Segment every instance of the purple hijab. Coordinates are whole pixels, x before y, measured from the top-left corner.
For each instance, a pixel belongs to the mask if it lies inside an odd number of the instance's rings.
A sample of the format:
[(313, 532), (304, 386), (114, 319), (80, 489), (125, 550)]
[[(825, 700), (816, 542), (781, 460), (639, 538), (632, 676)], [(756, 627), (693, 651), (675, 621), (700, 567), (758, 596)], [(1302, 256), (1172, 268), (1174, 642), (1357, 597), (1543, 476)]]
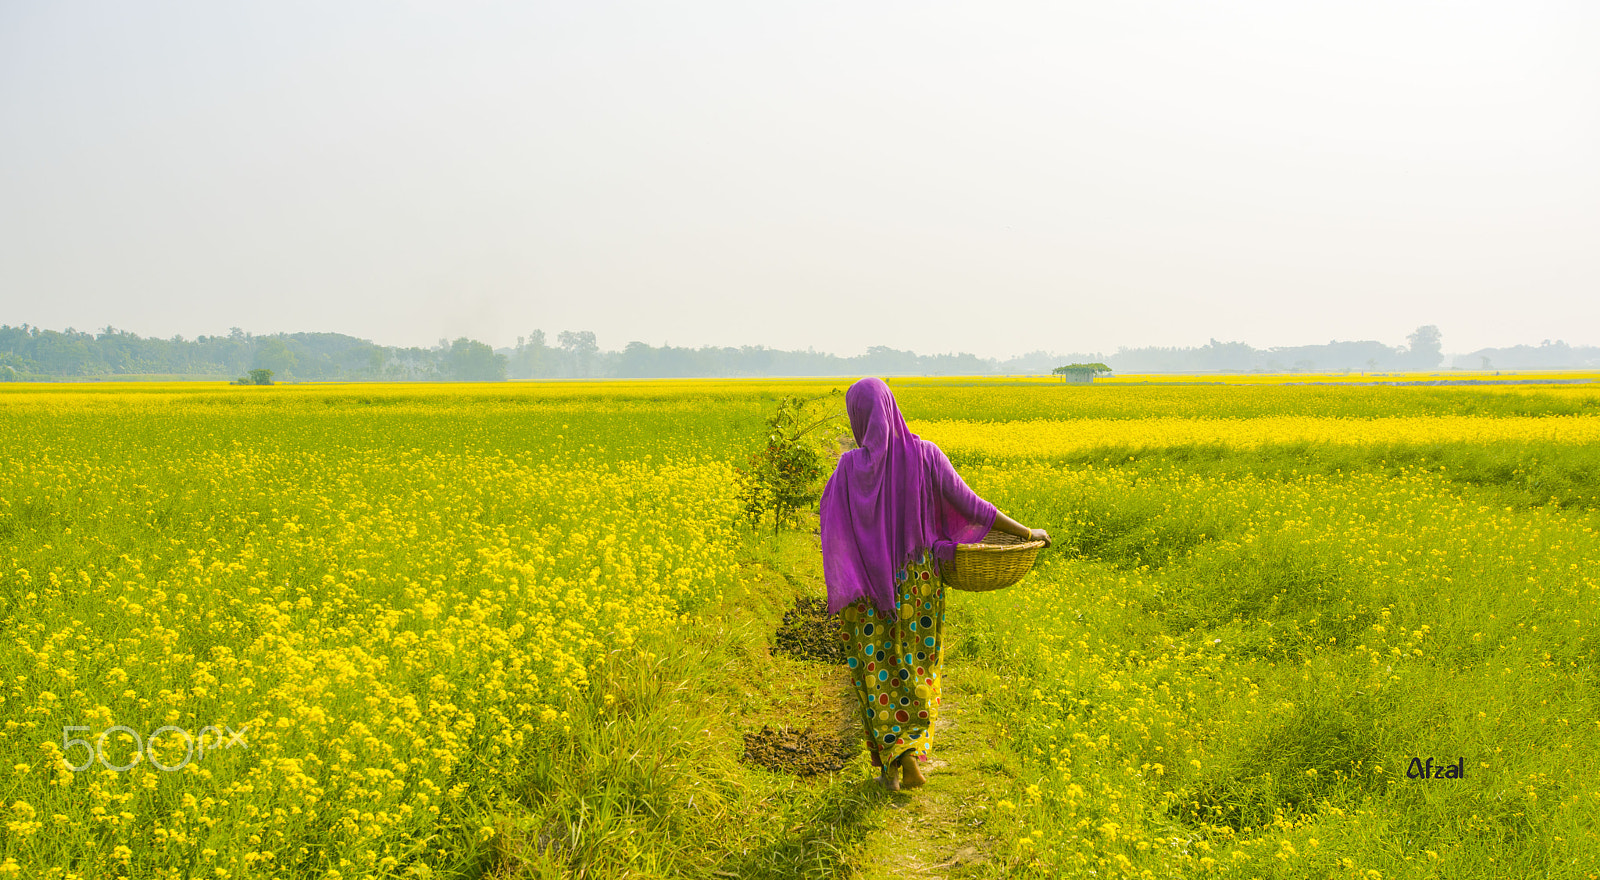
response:
[(834, 614), (865, 595), (881, 613), (895, 610), (895, 574), (921, 552), (932, 550), (942, 559), (952, 558), (955, 544), (976, 542), (991, 529), (997, 509), (971, 492), (939, 447), (911, 433), (887, 385), (878, 378), (866, 378), (854, 383), (846, 393), (846, 409), (858, 448), (843, 454), (820, 499), (820, 534), (829, 612)]

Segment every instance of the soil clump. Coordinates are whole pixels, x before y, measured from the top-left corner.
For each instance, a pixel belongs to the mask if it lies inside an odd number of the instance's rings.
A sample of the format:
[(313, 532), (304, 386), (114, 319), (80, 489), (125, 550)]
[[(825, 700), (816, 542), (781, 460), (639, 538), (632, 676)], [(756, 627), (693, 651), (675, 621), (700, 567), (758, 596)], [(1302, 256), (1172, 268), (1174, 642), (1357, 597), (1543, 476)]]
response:
[(858, 750), (858, 744), (844, 741), (841, 737), (821, 734), (808, 727), (796, 729), (785, 727), (776, 729), (764, 724), (760, 731), (744, 734), (744, 762), (773, 771), (800, 776), (809, 776), (837, 772), (843, 769)]
[(795, 607), (786, 612), (775, 634), (775, 648), (798, 658), (833, 664), (843, 665), (847, 657), (843, 631), (837, 618), (828, 614), (826, 601), (814, 598), (802, 597), (797, 600)]

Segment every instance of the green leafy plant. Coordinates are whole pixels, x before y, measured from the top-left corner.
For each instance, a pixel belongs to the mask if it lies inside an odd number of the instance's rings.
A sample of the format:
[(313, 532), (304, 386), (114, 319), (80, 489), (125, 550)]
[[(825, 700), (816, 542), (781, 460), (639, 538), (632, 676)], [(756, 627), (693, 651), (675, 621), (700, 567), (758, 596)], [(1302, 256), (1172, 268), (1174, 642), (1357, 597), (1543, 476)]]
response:
[(776, 412), (764, 421), (765, 433), (761, 446), (751, 453), (745, 465), (737, 468), (740, 499), (753, 527), (759, 527), (770, 513), (775, 533), (794, 521), (799, 511), (808, 508), (818, 500), (830, 453), (839, 449), (844, 429), (841, 424), (844, 417), (838, 406), (843, 393), (835, 389), (827, 394), (809, 398), (786, 396), (780, 399)]
[(239, 385), (273, 385), (273, 370), (264, 368), (255, 369), (249, 370), (247, 376), (236, 379), (232, 384)]

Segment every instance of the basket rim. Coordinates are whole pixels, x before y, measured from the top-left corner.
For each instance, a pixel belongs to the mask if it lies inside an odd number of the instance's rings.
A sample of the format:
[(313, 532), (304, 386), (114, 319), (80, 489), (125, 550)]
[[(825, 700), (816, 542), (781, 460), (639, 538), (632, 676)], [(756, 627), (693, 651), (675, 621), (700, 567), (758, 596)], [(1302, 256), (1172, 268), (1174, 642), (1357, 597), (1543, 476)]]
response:
[(958, 544), (956, 549), (961, 550), (979, 552), (998, 552), (1015, 551), (1044, 548), (1045, 544), (1044, 540), (1031, 540), (1016, 543), (1002, 544), (977, 543), (965, 544)]

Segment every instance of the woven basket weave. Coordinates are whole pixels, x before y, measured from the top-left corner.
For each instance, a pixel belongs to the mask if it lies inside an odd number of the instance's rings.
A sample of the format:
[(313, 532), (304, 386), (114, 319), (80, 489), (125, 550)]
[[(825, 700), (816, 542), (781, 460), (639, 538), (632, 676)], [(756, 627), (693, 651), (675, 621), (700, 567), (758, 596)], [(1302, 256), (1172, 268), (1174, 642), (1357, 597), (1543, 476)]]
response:
[(992, 530), (978, 543), (957, 545), (954, 560), (941, 566), (944, 583), (951, 588), (969, 591), (989, 591), (1008, 587), (1018, 582), (1031, 568), (1040, 549), (1046, 545), (1044, 541), (1028, 540), (998, 531)]

